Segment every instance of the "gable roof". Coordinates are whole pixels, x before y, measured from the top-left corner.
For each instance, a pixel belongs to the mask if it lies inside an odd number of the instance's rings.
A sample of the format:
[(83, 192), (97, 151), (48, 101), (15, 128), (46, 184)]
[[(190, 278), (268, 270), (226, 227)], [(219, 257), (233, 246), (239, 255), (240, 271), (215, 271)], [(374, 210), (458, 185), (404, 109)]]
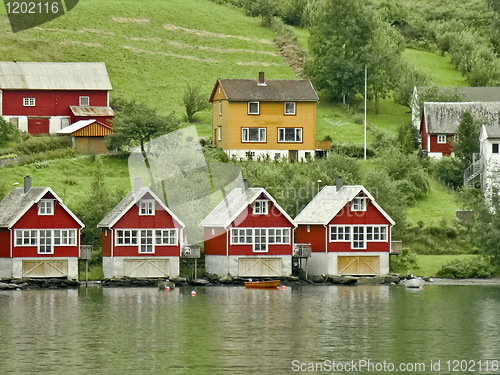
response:
[(294, 221), (298, 224), (317, 224), (326, 225), (350, 202), (361, 192), (362, 192), (370, 199), (372, 203), (393, 226), (395, 223), (392, 219), (376, 202), (373, 196), (361, 185), (344, 185), (338, 192), (336, 186), (325, 186), (301, 212), (297, 216)]
[(112, 90), (111, 83), (107, 72), (105, 63), (101, 62), (85, 62), (87, 63), (75, 62), (0, 62), (0, 89), (22, 89), (45, 90)]
[(216, 206), (200, 224), (201, 227), (222, 227), (226, 228), (250, 205), (263, 194), (271, 201), (272, 201), (274, 205), (290, 222), (295, 228), (296, 225), (292, 218), (283, 210), (269, 193), (263, 188), (247, 188), (246, 191), (241, 188), (235, 188)]
[(35, 204), (36, 204), (49, 192), (53, 195), (63, 209), (65, 209), (82, 228), (85, 226), (64, 204), (61, 198), (49, 187), (32, 187), (25, 195), (23, 187), (17, 187), (10, 192), (0, 203), (0, 227), (10, 228)]
[(485, 121), (491, 125), (496, 125), (500, 124), (500, 101), (496, 102), (461, 102), (457, 103), (449, 102), (425, 102), (424, 105), (423, 117), (429, 134), (455, 134), (461, 119), (462, 114), (467, 111), (471, 113), (473, 117)]
[(482, 127), (482, 132), (484, 131), (486, 138), (495, 139), (496, 139), (500, 138), (500, 126), (484, 125)]
[[(500, 87), (437, 87), (437, 93), (455, 92), (463, 97), (463, 101), (474, 102), (491, 102), (500, 101)], [(413, 95), (418, 95), (419, 93), (423, 95), (428, 91), (432, 89), (428, 87), (415, 87)]]
[(119, 202), (98, 224), (97, 226), (103, 228), (112, 228), (118, 221), (124, 215), (147, 194), (151, 195), (170, 216), (183, 228), (185, 227), (184, 223), (152, 192), (149, 188), (145, 187), (139, 190), (138, 192), (132, 191)]
[(107, 106), (70, 106), (70, 109), (74, 116), (81, 117), (83, 116), (88, 117), (114, 117), (114, 112), (112, 108)]
[(100, 123), (100, 122), (94, 119), (91, 119), (87, 120), (80, 120), (58, 131), (57, 130), (57, 134), (71, 134), (76, 132), (94, 123), (97, 123), (98, 125), (103, 127), (107, 129), (111, 132), (112, 127), (108, 125)]
[(218, 86), (220, 85), (228, 101), (313, 101), (315, 102), (319, 100), (318, 96), (310, 80), (281, 80), (277, 79), (265, 80), (265, 85), (259, 85), (257, 79), (218, 79), (215, 85), (209, 101), (212, 102)]

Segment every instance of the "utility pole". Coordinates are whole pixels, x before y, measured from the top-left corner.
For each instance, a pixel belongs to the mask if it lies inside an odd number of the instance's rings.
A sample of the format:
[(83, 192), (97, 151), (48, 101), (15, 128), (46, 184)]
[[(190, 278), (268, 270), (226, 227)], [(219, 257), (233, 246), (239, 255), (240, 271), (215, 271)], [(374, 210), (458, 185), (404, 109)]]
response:
[(364, 160), (368, 159), (367, 158), (367, 68), (365, 65), (365, 77), (364, 98)]

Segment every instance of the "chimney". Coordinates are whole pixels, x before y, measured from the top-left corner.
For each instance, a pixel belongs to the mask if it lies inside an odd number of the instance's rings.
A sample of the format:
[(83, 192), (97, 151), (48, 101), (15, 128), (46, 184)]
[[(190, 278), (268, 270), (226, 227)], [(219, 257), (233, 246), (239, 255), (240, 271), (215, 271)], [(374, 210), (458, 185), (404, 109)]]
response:
[(267, 84), (265, 82), (264, 72), (259, 72), (259, 77), (258, 81), (257, 86), (267, 86)]
[(133, 188), (134, 194), (138, 194), (141, 188), (141, 182), (139, 177), (135, 177), (134, 181), (134, 185)]
[(24, 194), (28, 193), (32, 186), (32, 178), (29, 176), (25, 176), (24, 179)]
[(336, 182), (336, 190), (337, 192), (341, 190), (343, 186), (343, 178), (341, 177), (337, 177)]
[(246, 192), (247, 191), (249, 186), (248, 181), (247, 179), (243, 179), (243, 192)]

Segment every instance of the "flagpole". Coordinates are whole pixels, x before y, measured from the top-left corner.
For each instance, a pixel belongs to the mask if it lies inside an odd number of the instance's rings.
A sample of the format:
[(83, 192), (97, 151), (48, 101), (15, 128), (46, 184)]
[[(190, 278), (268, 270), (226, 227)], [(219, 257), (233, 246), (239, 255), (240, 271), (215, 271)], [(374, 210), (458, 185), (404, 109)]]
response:
[(364, 98), (364, 160), (366, 160), (367, 156), (367, 68), (365, 65), (365, 77)]

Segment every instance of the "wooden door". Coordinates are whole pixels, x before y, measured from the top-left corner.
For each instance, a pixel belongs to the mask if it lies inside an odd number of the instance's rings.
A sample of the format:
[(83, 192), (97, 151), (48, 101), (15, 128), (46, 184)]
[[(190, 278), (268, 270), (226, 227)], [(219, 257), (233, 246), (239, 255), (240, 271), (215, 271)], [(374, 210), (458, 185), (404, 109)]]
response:
[(378, 275), (380, 272), (380, 256), (338, 256), (338, 273), (341, 275), (361, 276), (365, 276)]
[(124, 262), (124, 276), (131, 277), (142, 278), (153, 277), (169, 277), (169, 259), (125, 259)]
[(49, 134), (49, 118), (28, 118), (28, 132), (30, 135), (43, 134)]
[(240, 277), (272, 277), (281, 276), (282, 264), (282, 258), (240, 258), (238, 264), (239, 268), (238, 272)]
[(27, 277), (36, 278), (43, 277), (41, 278), (50, 277), (68, 277), (68, 261), (64, 259), (58, 259), (54, 260), (50, 259), (42, 259), (40, 260), (28, 260), (22, 261), (22, 277)]
[(298, 150), (289, 150), (288, 155), (289, 161), (298, 161)]

